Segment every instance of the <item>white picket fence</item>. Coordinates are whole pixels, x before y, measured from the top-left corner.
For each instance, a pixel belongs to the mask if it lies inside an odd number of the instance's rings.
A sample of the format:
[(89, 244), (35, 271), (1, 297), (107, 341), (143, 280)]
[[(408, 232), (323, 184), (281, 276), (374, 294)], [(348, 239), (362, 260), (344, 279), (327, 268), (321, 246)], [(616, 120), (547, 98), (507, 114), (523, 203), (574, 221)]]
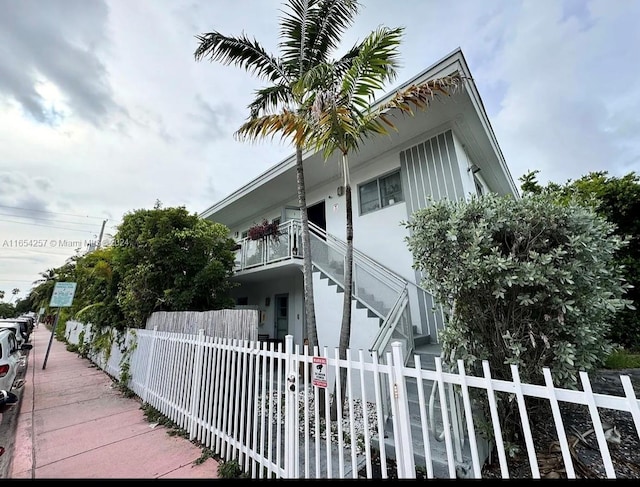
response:
[[(436, 358), (436, 371), (422, 370), (417, 356), (415, 367), (405, 367), (400, 344), (395, 342), (383, 365), (360, 349), (354, 357), (349, 350), (345, 360), (340, 360), (336, 349), (332, 357), (327, 349), (310, 351), (293, 345), (293, 338), (287, 335), (284, 348), (275, 349), (275, 344), (204, 336), (202, 329), (197, 335), (138, 329), (129, 331), (123, 345), (114, 344), (110, 354), (90, 358), (110, 375), (119, 379), (126, 362), (129, 388), (139, 397), (189, 433), (189, 438), (210, 449), (225, 460), (235, 460), (254, 478), (388, 478), (387, 449), (393, 450), (397, 478), (416, 478), (417, 467), (429, 478), (459, 476), (460, 447), (455, 434), (476, 431), (470, 391), (474, 388), (486, 391), (502, 478), (509, 478), (508, 462), (496, 405), (496, 394), (511, 394), (519, 406), (532, 478), (541, 477), (525, 404), (527, 396), (549, 400), (567, 478), (577, 478), (560, 409), (561, 402), (588, 406), (607, 478), (616, 478), (598, 408), (629, 412), (640, 438), (640, 402), (636, 397), (629, 376), (620, 375), (625, 396), (613, 396), (593, 393), (587, 374), (581, 372), (583, 391), (554, 388), (549, 369), (544, 370), (545, 386), (520, 383), (517, 367), (512, 366), (513, 381), (493, 379), (487, 362), (483, 363), (484, 377), (467, 376), (461, 361), (457, 373), (443, 372), (440, 360)], [(438, 421), (443, 427), (446, 469), (444, 475), (437, 469), (433, 446), (436, 442), (429, 426), (436, 418), (428, 417), (428, 403), (422, 384), (436, 383), (440, 407)], [(342, 367), (346, 370), (346, 395), (342, 421), (330, 422), (330, 393)], [(467, 476), (481, 479), (482, 457), (475, 433), (466, 435), (465, 447), (471, 458)], [(408, 382), (417, 383), (421, 427), (418, 433), (410, 427)], [(66, 337), (70, 343), (78, 344), (80, 323), (68, 322)], [(327, 363), (323, 368), (329, 388), (325, 390), (314, 383), (325, 378), (317, 371), (318, 361)], [(383, 418), (383, 400), (391, 400), (391, 419)], [(384, 442), (385, 433), (393, 438), (393, 449)], [(382, 398), (382, 390), (391, 390), (391, 398)], [(320, 400), (324, 400), (325, 412), (321, 415)], [(375, 391), (372, 398), (367, 390)]]

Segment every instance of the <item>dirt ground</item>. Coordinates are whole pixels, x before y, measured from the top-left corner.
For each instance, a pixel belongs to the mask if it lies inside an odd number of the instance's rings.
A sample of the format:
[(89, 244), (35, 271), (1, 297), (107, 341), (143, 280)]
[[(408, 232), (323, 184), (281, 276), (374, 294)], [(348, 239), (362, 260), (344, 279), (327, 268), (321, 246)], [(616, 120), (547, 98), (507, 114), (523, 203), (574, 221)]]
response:
[[(583, 479), (603, 479), (607, 478), (597, 440), (594, 433), (583, 435), (594, 427), (587, 406), (569, 405), (563, 404), (561, 411), (570, 446), (576, 477)], [(601, 423), (615, 426), (619, 442), (607, 442), (617, 479), (640, 479), (640, 441), (638, 430), (630, 413), (600, 408)], [(532, 427), (541, 478), (567, 478), (561, 453), (558, 446), (555, 424), (550, 414)], [(629, 375), (636, 393), (636, 397), (640, 397), (640, 369), (628, 369), (626, 370), (601, 370), (590, 377), (593, 392), (602, 394), (624, 396), (620, 375)], [(531, 478), (531, 471), (526, 452), (522, 451), (519, 455), (508, 459), (510, 478)], [(497, 459), (493, 464), (484, 466), (483, 478), (500, 478), (500, 468)], [(576, 432), (584, 436), (584, 441), (580, 441)]]
[[(587, 406), (569, 405), (561, 403), (561, 412), (570, 447), (576, 477), (580, 479), (606, 479), (607, 477), (597, 440), (594, 433), (584, 434), (594, 427)], [(640, 440), (639, 433), (640, 425), (636, 426), (630, 413), (605, 409), (600, 409), (601, 423), (615, 426), (619, 443), (608, 442), (609, 451), (614, 467), (616, 479), (640, 479)], [(561, 451), (558, 446), (556, 428), (552, 415), (548, 415), (531, 426), (541, 478), (567, 478)], [(640, 369), (629, 369), (625, 370), (601, 370), (591, 375), (592, 392), (610, 395), (624, 396), (620, 375), (630, 376), (637, 398), (640, 398)], [(522, 451), (508, 461), (509, 479), (522, 479), (533, 478), (526, 451)], [(501, 478), (500, 466), (496, 456), (494, 463), (484, 465), (482, 478)], [(387, 459), (387, 474), (390, 479), (397, 478), (394, 459)], [(380, 478), (380, 458), (374, 458), (374, 478)], [(419, 471), (415, 474), (418, 479), (426, 478), (424, 472)], [(578, 440), (578, 433), (584, 437), (583, 441)], [(366, 476), (363, 468), (360, 476)]]

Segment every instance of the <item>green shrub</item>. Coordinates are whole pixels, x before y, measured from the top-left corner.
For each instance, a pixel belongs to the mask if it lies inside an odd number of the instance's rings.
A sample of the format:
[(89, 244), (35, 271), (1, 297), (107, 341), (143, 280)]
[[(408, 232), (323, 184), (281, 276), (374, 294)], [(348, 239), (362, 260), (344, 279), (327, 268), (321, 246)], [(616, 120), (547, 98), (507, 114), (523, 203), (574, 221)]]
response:
[[(625, 285), (614, 256), (624, 243), (613, 232), (613, 226), (591, 209), (572, 202), (561, 206), (548, 195), (535, 195), (517, 199), (490, 194), (467, 202), (441, 201), (415, 213), (411, 221), (406, 223), (412, 234), (407, 240), (414, 259), (414, 266), (425, 275), (424, 286), (432, 291), (446, 313), (447, 325), (440, 335), (445, 364), (454, 365), (458, 359), (464, 360), (467, 372), (482, 377), (482, 359), (489, 362), (493, 378), (512, 380), (510, 364), (517, 365), (522, 382), (543, 383), (542, 367), (550, 367), (556, 386), (575, 388), (579, 371), (591, 371), (601, 365), (612, 348), (607, 338), (613, 316), (630, 302), (623, 299)], [(520, 422), (516, 402), (505, 396), (499, 396), (501, 415), (514, 422), (506, 431), (514, 434)]]
[(246, 477), (239, 463), (235, 459), (230, 461), (224, 462), (219, 463), (217, 472), (220, 478), (241, 478)]

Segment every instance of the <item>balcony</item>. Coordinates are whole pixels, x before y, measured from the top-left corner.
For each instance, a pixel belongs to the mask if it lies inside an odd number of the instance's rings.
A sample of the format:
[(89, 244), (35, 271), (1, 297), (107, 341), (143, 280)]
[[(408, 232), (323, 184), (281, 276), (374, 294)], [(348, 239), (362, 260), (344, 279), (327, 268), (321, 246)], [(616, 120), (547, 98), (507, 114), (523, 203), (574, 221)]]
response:
[(238, 272), (289, 260), (302, 258), (301, 223), (297, 220), (291, 220), (279, 225), (277, 235), (269, 235), (256, 240), (253, 240), (247, 237), (242, 239), (238, 242), (239, 247), (236, 251), (234, 271)]

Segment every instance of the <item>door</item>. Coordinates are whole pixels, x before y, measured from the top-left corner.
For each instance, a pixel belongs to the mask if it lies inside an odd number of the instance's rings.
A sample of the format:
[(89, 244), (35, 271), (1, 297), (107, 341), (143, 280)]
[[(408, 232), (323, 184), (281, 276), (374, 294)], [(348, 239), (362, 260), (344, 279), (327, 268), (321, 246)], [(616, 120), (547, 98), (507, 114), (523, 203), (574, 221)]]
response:
[(276, 338), (283, 341), (285, 337), (288, 333), (288, 294), (275, 295), (275, 316)]
[(322, 229), (326, 231), (326, 219), (325, 200), (308, 207), (307, 210), (308, 220), (316, 225)]

